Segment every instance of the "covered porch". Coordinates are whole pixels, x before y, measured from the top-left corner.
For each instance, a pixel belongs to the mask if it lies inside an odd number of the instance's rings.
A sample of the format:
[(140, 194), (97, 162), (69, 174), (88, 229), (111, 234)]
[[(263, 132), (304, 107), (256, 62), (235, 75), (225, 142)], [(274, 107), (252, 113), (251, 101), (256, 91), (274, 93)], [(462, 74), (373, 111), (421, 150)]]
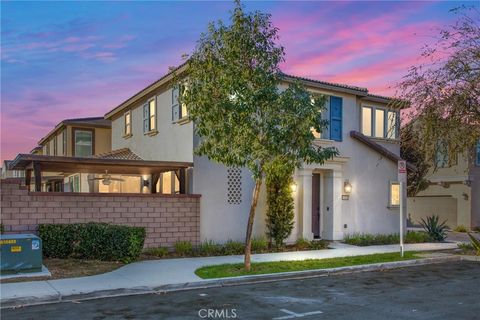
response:
[(40, 192), (77, 192), (100, 193), (147, 193), (188, 194), (188, 169), (193, 167), (193, 163), (185, 162), (155, 161), (136, 159), (127, 159), (108, 157), (71, 157), (28, 154), (19, 154), (10, 164), (9, 169), (14, 170), (25, 170), (24, 182), (29, 191)]

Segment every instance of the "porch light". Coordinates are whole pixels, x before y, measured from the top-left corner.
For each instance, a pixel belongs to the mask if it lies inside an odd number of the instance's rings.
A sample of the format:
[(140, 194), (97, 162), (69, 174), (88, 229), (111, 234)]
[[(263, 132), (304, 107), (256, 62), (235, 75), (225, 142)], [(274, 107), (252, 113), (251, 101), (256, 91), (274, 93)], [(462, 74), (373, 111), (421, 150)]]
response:
[(297, 188), (297, 184), (294, 182), (292, 182), (290, 186), (290, 188), (292, 192), (296, 192)]
[(352, 192), (352, 185), (350, 183), (348, 179), (346, 179), (344, 183), (344, 193), (349, 194)]

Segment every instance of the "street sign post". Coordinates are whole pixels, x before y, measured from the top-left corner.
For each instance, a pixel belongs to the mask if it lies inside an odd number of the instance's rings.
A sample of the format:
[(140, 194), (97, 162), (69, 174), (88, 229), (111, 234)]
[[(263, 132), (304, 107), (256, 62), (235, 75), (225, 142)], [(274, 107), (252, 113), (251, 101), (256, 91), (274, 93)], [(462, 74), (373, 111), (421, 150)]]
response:
[(403, 240), (404, 232), (404, 218), (405, 214), (404, 209), (405, 211), (404, 196), (404, 187), (407, 181), (407, 164), (405, 160), (398, 160), (398, 176), (399, 186), (400, 208), (400, 251), (402, 258), (404, 255), (404, 238)]

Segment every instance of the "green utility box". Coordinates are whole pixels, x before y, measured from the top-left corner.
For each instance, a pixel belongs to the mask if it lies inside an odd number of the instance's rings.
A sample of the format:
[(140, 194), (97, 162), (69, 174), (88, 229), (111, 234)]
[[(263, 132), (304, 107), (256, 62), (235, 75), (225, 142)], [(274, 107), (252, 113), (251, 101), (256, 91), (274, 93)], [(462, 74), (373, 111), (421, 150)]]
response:
[(10, 235), (0, 235), (0, 255), (1, 253), (0, 270), (1, 274), (11, 274), (29, 272), (38, 272), (42, 270), (42, 243), (40, 238), (33, 234), (12, 234)]

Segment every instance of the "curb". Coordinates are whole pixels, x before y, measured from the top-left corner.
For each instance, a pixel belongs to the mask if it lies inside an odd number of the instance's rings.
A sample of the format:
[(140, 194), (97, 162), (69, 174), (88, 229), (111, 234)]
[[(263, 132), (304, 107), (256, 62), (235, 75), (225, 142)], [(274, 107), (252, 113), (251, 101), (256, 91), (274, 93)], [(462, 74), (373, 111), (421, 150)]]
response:
[(449, 255), (447, 256), (435, 257), (393, 262), (341, 267), (328, 269), (321, 269), (289, 272), (270, 274), (252, 275), (208, 280), (175, 284), (169, 284), (153, 287), (122, 288), (63, 296), (59, 293), (56, 295), (50, 295), (42, 297), (23, 297), (4, 299), (2, 300), (0, 309), (65, 302), (82, 301), (103, 298), (107, 298), (147, 294), (162, 294), (180, 291), (234, 286), (250, 284), (311, 278), (365, 272), (390, 270), (399, 268), (460, 261), (468, 260), (473, 261), (479, 261), (459, 256)]

